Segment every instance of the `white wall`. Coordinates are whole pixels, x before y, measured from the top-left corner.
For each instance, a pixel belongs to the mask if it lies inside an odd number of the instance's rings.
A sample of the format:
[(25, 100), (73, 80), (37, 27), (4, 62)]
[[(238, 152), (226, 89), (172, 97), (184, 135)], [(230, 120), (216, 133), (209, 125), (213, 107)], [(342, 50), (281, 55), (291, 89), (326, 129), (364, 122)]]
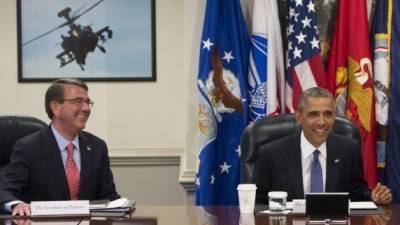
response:
[(186, 122), (185, 149), (181, 164), (181, 172), (180, 181), (189, 185), (189, 190), (194, 181), (194, 176), (197, 169), (197, 100), (197, 83), (198, 61), (201, 34), (202, 30), (205, 6), (205, 0), (185, 0), (184, 3), (184, 68), (184, 76), (186, 80), (185, 93), (185, 109)]

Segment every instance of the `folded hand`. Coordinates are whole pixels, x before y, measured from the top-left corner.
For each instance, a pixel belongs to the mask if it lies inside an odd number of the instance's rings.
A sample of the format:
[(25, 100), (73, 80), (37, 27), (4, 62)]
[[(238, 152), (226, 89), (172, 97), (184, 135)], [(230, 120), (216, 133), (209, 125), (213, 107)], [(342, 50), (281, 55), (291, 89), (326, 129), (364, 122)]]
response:
[(392, 195), (390, 190), (387, 186), (383, 185), (380, 183), (378, 183), (376, 187), (372, 190), (371, 197), (372, 200), (377, 204), (387, 204), (391, 203), (392, 199)]

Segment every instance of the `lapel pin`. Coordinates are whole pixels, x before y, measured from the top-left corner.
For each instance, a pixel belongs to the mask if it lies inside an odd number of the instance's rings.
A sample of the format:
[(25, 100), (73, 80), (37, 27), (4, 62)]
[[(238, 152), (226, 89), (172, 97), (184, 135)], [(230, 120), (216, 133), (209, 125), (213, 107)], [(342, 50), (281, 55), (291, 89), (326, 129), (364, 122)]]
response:
[(339, 163), (341, 161), (339, 159), (335, 159), (334, 162), (335, 163)]
[(85, 148), (89, 151), (93, 150), (88, 146)]

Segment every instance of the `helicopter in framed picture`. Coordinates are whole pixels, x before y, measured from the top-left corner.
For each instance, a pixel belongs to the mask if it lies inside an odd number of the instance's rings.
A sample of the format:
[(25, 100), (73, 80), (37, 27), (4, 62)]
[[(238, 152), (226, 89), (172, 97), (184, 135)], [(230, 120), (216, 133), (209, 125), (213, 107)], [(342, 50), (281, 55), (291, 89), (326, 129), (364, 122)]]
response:
[[(74, 75), (81, 79), (97, 81), (130, 80), (155, 80), (154, 35), (154, 25), (152, 21), (154, 12), (154, 0), (140, 0), (136, 1), (124, 0), (119, 1), (101, 0), (92, 0), (82, 1), (72, 0), (68, 1), (64, 0), (57, 1), (43, 0), (36, 1), (18, 0), (19, 46), (19, 82), (42, 81), (49, 81), (61, 77)], [(136, 14), (128, 10), (130, 6), (133, 11), (142, 11)], [(128, 61), (132, 58), (140, 61), (132, 63)], [(40, 13), (33, 13), (34, 9), (38, 10), (41, 6)], [(130, 46), (134, 47), (131, 52), (127, 51)], [(146, 18), (134, 18), (144, 16)], [(143, 23), (149, 25), (143, 27)]]
[(61, 35), (62, 40), (61, 45), (63, 51), (55, 57), (60, 60), (60, 68), (66, 65), (69, 63), (74, 61), (80, 66), (81, 70), (84, 70), (85, 61), (87, 56), (89, 52), (93, 52), (97, 47), (101, 52), (106, 53), (105, 48), (99, 43), (99, 39), (103, 43), (112, 38), (112, 30), (107, 26), (103, 28), (96, 32), (95, 33), (90, 25), (83, 26), (74, 22), (83, 15), (88, 12), (99, 4), (105, 0), (101, 0), (82, 12), (77, 11), (70, 15), (71, 11), (70, 7), (65, 8), (57, 14), (60, 18), (62, 17), (66, 19), (66, 21), (60, 25), (34, 38), (23, 43), (22, 46), (27, 45), (67, 25), (69, 28), (67, 35)]

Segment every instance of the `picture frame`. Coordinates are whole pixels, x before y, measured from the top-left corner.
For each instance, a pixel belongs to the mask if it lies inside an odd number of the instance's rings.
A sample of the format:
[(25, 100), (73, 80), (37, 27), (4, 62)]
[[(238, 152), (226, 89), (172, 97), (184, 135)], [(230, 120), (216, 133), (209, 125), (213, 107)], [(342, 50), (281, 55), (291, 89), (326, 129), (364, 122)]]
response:
[(86, 81), (156, 81), (155, 0), (120, 0), (116, 1), (104, 0), (34, 0), (17, 0), (17, 6), (18, 82), (46, 82), (65, 77), (76, 78)]

